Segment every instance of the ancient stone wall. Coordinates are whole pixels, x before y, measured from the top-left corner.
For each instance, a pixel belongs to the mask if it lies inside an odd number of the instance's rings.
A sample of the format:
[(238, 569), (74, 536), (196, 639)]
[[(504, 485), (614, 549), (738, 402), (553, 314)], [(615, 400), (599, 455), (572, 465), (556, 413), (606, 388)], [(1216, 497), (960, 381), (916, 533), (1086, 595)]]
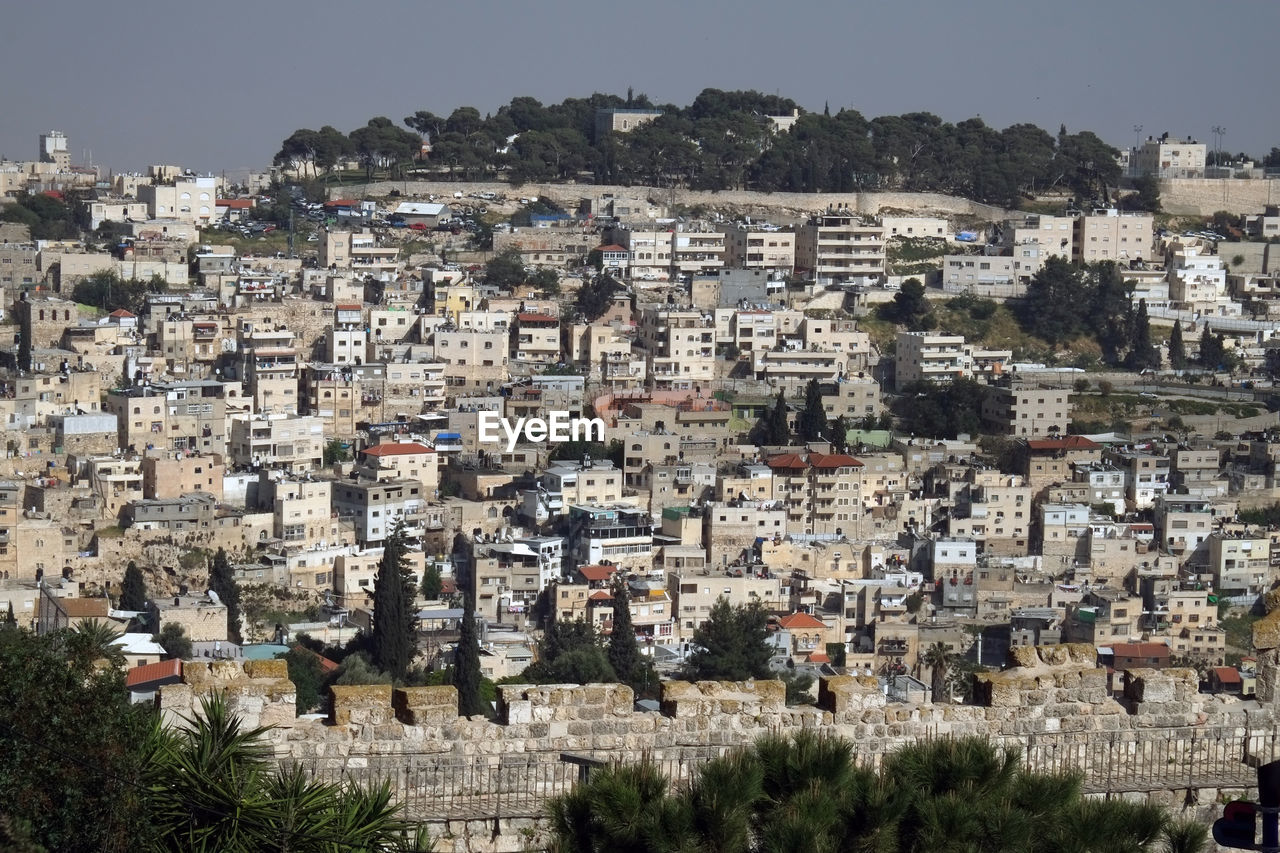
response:
[(917, 738), (978, 734), (1020, 751), (1026, 762), (1045, 770), (1084, 772), (1088, 793), (1149, 797), (1171, 807), (1210, 811), (1217, 797), (1247, 794), (1253, 771), (1245, 764), (1278, 757), (1272, 710), (1280, 689), (1280, 614), (1259, 623), (1258, 703), (1200, 694), (1195, 673), (1186, 669), (1131, 670), (1125, 678), (1123, 696), (1114, 699), (1092, 645), (1014, 648), (1010, 669), (977, 675), (975, 705), (892, 703), (874, 678), (843, 676), (822, 678), (817, 706), (787, 706), (781, 681), (664, 683), (658, 712), (635, 711), (632, 691), (624, 685), (506, 685), (499, 687), (497, 720), (458, 717), (457, 691), (451, 686), (393, 689), (390, 685), (334, 686), (328, 720), (295, 717), (294, 693), (282, 661), (189, 663), (182, 684), (161, 688), (159, 704), (169, 723), (198, 712), (200, 697), (223, 690), (249, 725), (274, 725), (269, 737), (281, 761), (299, 763), (320, 777), (390, 780), (410, 814), (440, 826), (442, 850), (517, 850), (541, 829), (538, 820), (548, 798), (568, 790), (578, 776), (573, 762), (654, 760), (674, 779), (687, 779), (701, 761), (769, 733), (815, 727), (853, 740), (859, 759), (874, 767), (887, 753)]
[(1001, 208), (958, 197), (935, 193), (880, 192), (856, 193), (809, 193), (726, 191), (703, 191), (637, 186), (616, 186), (581, 184), (527, 184), (517, 187), (504, 183), (402, 181), (384, 182), (330, 188), (330, 198), (387, 197), (393, 189), (406, 197), (425, 197), (433, 193), (452, 204), (452, 193), (494, 192), (509, 197), (548, 197), (570, 210), (575, 209), (582, 198), (598, 199), (609, 193), (622, 197), (646, 197), (661, 205), (736, 207), (744, 213), (776, 214), (782, 210), (797, 215), (844, 206), (862, 215), (875, 215), (890, 211), (925, 211), (947, 217), (958, 217), (997, 221), (1013, 214)]

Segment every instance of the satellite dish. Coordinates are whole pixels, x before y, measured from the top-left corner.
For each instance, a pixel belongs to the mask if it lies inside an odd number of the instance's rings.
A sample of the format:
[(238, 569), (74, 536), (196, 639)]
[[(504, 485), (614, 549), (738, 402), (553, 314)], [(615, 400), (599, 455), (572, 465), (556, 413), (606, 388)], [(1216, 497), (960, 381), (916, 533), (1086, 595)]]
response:
[(220, 598), (216, 591), (211, 589), (207, 591), (208, 598), (215, 604), (221, 604)]

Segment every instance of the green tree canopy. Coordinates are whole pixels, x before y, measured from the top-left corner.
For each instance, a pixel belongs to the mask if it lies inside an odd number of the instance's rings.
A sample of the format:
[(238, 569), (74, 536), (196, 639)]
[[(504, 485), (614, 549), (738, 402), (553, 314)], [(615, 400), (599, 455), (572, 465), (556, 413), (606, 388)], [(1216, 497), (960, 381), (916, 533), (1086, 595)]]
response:
[(453, 680), (458, 690), (460, 712), (464, 717), (485, 714), (488, 710), (483, 702), (480, 688), (482, 677), (480, 667), (478, 631), (474, 607), (474, 600), (471, 594), (464, 594), (464, 608), (454, 663)]
[(769, 663), (771, 652), (767, 642), (767, 615), (762, 606), (755, 602), (745, 605), (732, 606), (721, 596), (712, 608), (708, 619), (695, 630), (693, 638), (694, 649), (686, 663), (685, 677), (692, 681), (713, 680), (735, 681), (771, 678)]
[(827, 429), (827, 419), (825, 409), (823, 405), (821, 389), (817, 379), (810, 379), (806, 386), (804, 404), (796, 419), (796, 430), (800, 439), (804, 441), (817, 441), (822, 439)]
[(521, 673), (521, 679), (534, 683), (612, 683), (620, 680), (609, 661), (609, 657), (592, 623), (580, 618), (575, 620), (556, 619), (546, 631), (538, 649), (538, 659)]
[(553, 801), (550, 809), (554, 849), (567, 853), (713, 851), (877, 851), (881, 853), (954, 853), (989, 850), (1052, 853), (1069, 850), (1096, 853), (1198, 851), (1205, 841), (1204, 827), (1174, 819), (1158, 805), (1084, 798), (1079, 775), (1046, 774), (1021, 766), (1015, 751), (1001, 748), (979, 738), (917, 740), (885, 758), (878, 773), (855, 762), (853, 743), (805, 729), (793, 735), (776, 734), (703, 765), (688, 786), (673, 787), (653, 763), (617, 765), (594, 772), (589, 781)]
[(170, 622), (165, 624), (152, 639), (164, 648), (166, 655), (173, 659), (184, 660), (190, 660), (194, 657), (192, 642), (185, 628), (177, 623)]
[(228, 636), (237, 644), (241, 642), (241, 634), (240, 589), (234, 577), (229, 559), (224, 549), (220, 547), (209, 563), (209, 589), (216, 593), (227, 609), (228, 629)]
[(119, 603), (120, 610), (139, 612), (137, 611), (146, 611), (147, 601), (145, 582), (141, 571), (135, 562), (131, 560), (127, 565), (123, 578)]
[(409, 664), (416, 650), (417, 619), (415, 606), (417, 586), (408, 567), (406, 540), (402, 521), (398, 521), (384, 542), (383, 551), (374, 580), (373, 602), (374, 608), (370, 655), (374, 665), (398, 681), (403, 681), (407, 675)]

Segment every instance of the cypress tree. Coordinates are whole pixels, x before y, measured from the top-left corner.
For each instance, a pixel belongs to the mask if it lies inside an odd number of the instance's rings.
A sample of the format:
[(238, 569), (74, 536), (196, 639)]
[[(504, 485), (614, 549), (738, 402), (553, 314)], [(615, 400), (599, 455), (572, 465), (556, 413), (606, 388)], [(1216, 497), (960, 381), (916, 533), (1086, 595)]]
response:
[(797, 420), (797, 431), (802, 439), (806, 441), (813, 441), (820, 440), (827, 423), (825, 412), (823, 407), (819, 383), (816, 379), (810, 379), (806, 387), (804, 406)]
[(635, 680), (641, 669), (640, 653), (637, 644), (630, 611), (630, 595), (628, 586), (624, 579), (616, 575), (612, 587), (613, 601), (613, 613), (612, 628), (607, 649), (609, 661), (620, 682), (630, 684)]
[(789, 444), (791, 440), (791, 434), (788, 424), (786, 403), (784, 393), (780, 390), (773, 408), (767, 409), (762, 421), (760, 430), (761, 438), (760, 443), (769, 446), (780, 446)]
[(404, 681), (415, 646), (416, 616), (413, 607), (415, 596), (411, 575), (407, 567), (403, 522), (399, 522), (386, 540), (374, 583), (374, 609), (370, 651), (373, 664), (399, 681)]
[(1187, 358), (1180, 321), (1175, 321), (1168, 344), (1168, 350), (1171, 367), (1176, 370), (1183, 370), (1187, 365)]
[(829, 422), (827, 433), (827, 439), (831, 444), (834, 453), (845, 453), (848, 449), (848, 433), (851, 428), (851, 423), (843, 414)]
[(209, 589), (216, 593), (223, 604), (227, 607), (228, 635), (232, 642), (239, 644), (241, 640), (240, 627), (240, 590), (232, 574), (231, 565), (224, 549), (220, 547), (209, 564)]
[(119, 606), (121, 610), (130, 611), (142, 611), (146, 609), (146, 592), (144, 579), (140, 570), (134, 561), (130, 561), (127, 566), (123, 578)]
[(1133, 345), (1125, 360), (1125, 366), (1133, 370), (1139, 370), (1159, 367), (1159, 356), (1152, 341), (1148, 313), (1145, 300), (1140, 300), (1133, 330)]
[(480, 690), (481, 675), (479, 653), (479, 641), (477, 631), (473, 596), (469, 593), (464, 595), (464, 609), (455, 656), (453, 675), (453, 682), (458, 691), (459, 713), (463, 716), (473, 716), (487, 714)]

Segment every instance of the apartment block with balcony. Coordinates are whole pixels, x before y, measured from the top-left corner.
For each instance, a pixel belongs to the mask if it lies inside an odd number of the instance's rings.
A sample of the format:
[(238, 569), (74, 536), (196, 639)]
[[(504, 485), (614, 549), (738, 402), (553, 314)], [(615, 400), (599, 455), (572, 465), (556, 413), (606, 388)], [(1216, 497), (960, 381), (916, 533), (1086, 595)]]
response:
[(1123, 213), (1113, 208), (1100, 208), (1076, 218), (1073, 261), (1090, 263), (1107, 260), (1128, 264), (1140, 260), (1149, 260), (1153, 257), (1154, 225), (1154, 215), (1147, 213)]
[(613, 505), (623, 501), (623, 472), (616, 469), (610, 460), (594, 460), (588, 463), (584, 462), (568, 461), (553, 462), (539, 476), (535, 488), (523, 492), (521, 508), (525, 516), (540, 523), (566, 515), (573, 506)]
[(794, 272), (796, 255), (796, 236), (794, 232), (770, 229), (764, 230), (747, 226), (739, 226), (725, 234), (726, 267), (742, 269), (760, 269), (779, 276), (789, 276)]
[(656, 390), (688, 390), (698, 386), (709, 384), (715, 375), (714, 331), (710, 316), (697, 311), (684, 311), (647, 308), (641, 313), (637, 331), (637, 344), (645, 356), (647, 374)]
[(569, 534), (567, 538), (567, 552), (577, 565), (596, 565), (606, 562), (624, 572), (647, 573), (652, 569), (654, 550), (653, 521), (648, 511), (624, 504), (614, 504), (601, 506), (570, 506), (569, 511)]
[(916, 381), (944, 383), (961, 378), (973, 378), (973, 361), (972, 350), (963, 336), (928, 332), (899, 332), (896, 339), (895, 374), (897, 387), (902, 388)]
[(1202, 566), (1208, 562), (1208, 542), (1216, 527), (1211, 505), (1208, 500), (1191, 496), (1161, 493), (1154, 500), (1154, 524), (1161, 550), (1177, 556), (1185, 563)]
[(1059, 435), (1065, 435), (1070, 424), (1071, 412), (1071, 394), (1068, 390), (1020, 385), (1005, 387), (995, 386), (988, 389), (982, 400), (981, 417), (985, 427), (993, 433), (1024, 438)]
[(320, 245), (320, 266), (335, 270), (349, 270), (387, 282), (399, 272), (398, 247), (393, 245), (382, 246), (376, 234), (365, 232), (341, 231), (328, 231)]
[(817, 283), (839, 285), (877, 282), (884, 276), (886, 267), (883, 225), (865, 223), (856, 215), (846, 210), (829, 209), (825, 214), (815, 216), (798, 228), (796, 236), (796, 268), (809, 274)]
[(232, 417), (228, 453), (231, 463), (237, 466), (274, 468), (294, 472), (306, 472), (322, 467), (325, 440), (323, 419), (313, 416), (274, 415), (237, 415)]
[(1214, 532), (1208, 538), (1208, 572), (1213, 576), (1214, 590), (1224, 595), (1237, 595), (1256, 596), (1270, 588), (1273, 579), (1270, 564), (1270, 538), (1264, 535), (1234, 535)]
[(562, 358), (560, 320), (554, 316), (538, 313), (519, 313), (516, 318), (513, 360), (519, 365), (526, 368), (536, 368), (558, 363)]
[(671, 237), (671, 278), (698, 275), (718, 275), (720, 270), (725, 266), (725, 233), (718, 231), (703, 231), (699, 230), (685, 231), (677, 230)]
[(470, 391), (494, 391), (510, 379), (509, 356), (510, 336), (504, 325), (489, 331), (451, 326), (439, 327), (430, 332), (426, 341), (433, 358), (443, 364), (442, 372), (447, 392), (455, 394)]
[(116, 415), (120, 446), (142, 452), (149, 448), (221, 453), (227, 449), (227, 428), (225, 390), (221, 383), (212, 381), (181, 382), (144, 384), (108, 392), (105, 410)]
[(357, 542), (361, 548), (382, 547), (399, 522), (403, 522), (405, 536), (411, 540), (419, 540), (426, 532), (429, 520), (425, 489), (418, 480), (353, 480), (337, 482), (333, 488), (333, 507), (340, 517), (349, 517), (354, 525)]
[(1119, 448), (1104, 452), (1104, 460), (1125, 471), (1126, 499), (1131, 509), (1140, 510), (1152, 507), (1168, 489), (1171, 462), (1167, 456), (1135, 449)]
[(302, 549), (352, 544), (343, 540), (342, 525), (331, 510), (333, 482), (326, 480), (284, 478), (274, 479), (261, 472), (259, 479), (259, 505), (270, 508), (273, 516), (273, 534), (288, 549)]
[(1160, 137), (1149, 136), (1137, 149), (1133, 160), (1134, 174), (1161, 178), (1204, 178), (1207, 161), (1207, 145), (1190, 138), (1179, 140), (1165, 134)]
[(1068, 642), (1088, 643), (1099, 646), (1110, 646), (1117, 643), (1123, 643), (1140, 638), (1142, 633), (1140, 621), (1143, 613), (1143, 601), (1140, 597), (1121, 589), (1093, 589), (1084, 593), (1079, 603), (1069, 606), (1063, 628), (1064, 639)]

